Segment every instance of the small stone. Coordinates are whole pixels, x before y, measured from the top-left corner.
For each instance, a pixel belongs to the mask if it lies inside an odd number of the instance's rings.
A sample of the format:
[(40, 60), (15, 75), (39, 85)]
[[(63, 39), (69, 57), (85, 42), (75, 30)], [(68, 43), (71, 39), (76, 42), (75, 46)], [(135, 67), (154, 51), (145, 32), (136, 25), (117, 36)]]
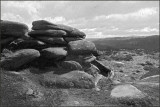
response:
[(29, 88), (26, 93), (28, 95), (33, 95), (34, 91), (30, 88)]

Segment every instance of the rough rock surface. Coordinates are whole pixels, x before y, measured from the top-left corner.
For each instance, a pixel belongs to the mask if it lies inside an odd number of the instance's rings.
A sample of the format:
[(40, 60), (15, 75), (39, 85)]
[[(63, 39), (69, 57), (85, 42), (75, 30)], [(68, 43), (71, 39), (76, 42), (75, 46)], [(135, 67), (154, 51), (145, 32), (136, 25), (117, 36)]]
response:
[(64, 40), (68, 43), (72, 41), (82, 40), (83, 38), (70, 37), (64, 37)]
[(57, 44), (61, 44), (59, 45), (63, 44), (61, 45), (67, 45), (67, 42), (61, 37), (57, 38), (51, 37), (37, 37), (36, 39), (40, 40), (47, 43), (54, 45)]
[(23, 65), (29, 62), (30, 62), (36, 58), (38, 58), (40, 55), (39, 51), (32, 49), (21, 49), (23, 50), (19, 50), (13, 53), (11, 53), (7, 54), (7, 52), (3, 57), (2, 55), (1, 62), (1, 67), (7, 69), (17, 69)]
[(10, 21), (2, 20), (1, 23), (1, 33), (2, 37), (12, 37), (10, 36), (15, 37), (20, 37), (25, 36), (25, 35), (28, 31), (28, 26), (22, 23)]
[(145, 94), (144, 94), (139, 90), (135, 87), (131, 85), (126, 85), (128, 84), (124, 85), (120, 85), (115, 87), (111, 92), (111, 97), (121, 98), (122, 96), (122, 98), (126, 97), (133, 98), (141, 98), (145, 97)]
[(44, 57), (48, 59), (55, 59), (55, 61), (58, 60), (63, 59), (65, 56), (66, 58), (67, 52), (64, 48), (58, 47), (51, 47), (49, 48), (44, 49), (39, 53), (41, 53), (41, 57)]
[(59, 30), (63, 30), (67, 32), (69, 37), (78, 37), (85, 38), (86, 34), (85, 36), (85, 33), (82, 32), (75, 28), (68, 26), (60, 24), (54, 24), (44, 20), (37, 20), (39, 21), (35, 21), (31, 24), (33, 25), (32, 29), (35, 30), (41, 30), (50, 29)]
[(9, 49), (12, 50), (27, 49), (35, 49), (40, 50), (48, 47), (50, 45), (47, 45), (47, 44), (43, 42), (32, 38), (28, 39), (24, 39), (20, 38), (18, 39), (17, 39), (11, 42), (8, 46)]
[(69, 42), (68, 46), (69, 48), (69, 53), (75, 55), (84, 55), (94, 53), (96, 52), (96, 48), (94, 44), (94, 43), (84, 40), (80, 40), (76, 41), (73, 41)]
[(46, 86), (53, 87), (55, 86), (61, 88), (93, 88), (94, 86), (94, 81), (92, 76), (88, 74), (83, 71), (80, 71), (76, 70), (78, 71), (73, 71), (63, 74), (62, 74), (58, 76), (53, 76), (53, 75), (45, 77), (45, 75), (41, 81), (41, 85), (42, 84)]
[(73, 70), (83, 70), (82, 67), (78, 62), (74, 61), (61, 61), (63, 62), (59, 62), (57, 65), (59, 68), (72, 71)]
[(66, 35), (66, 32), (62, 30), (52, 30), (48, 29), (50, 30), (34, 30), (28, 33), (28, 35), (30, 35), (32, 37), (42, 36), (43, 38), (43, 36), (46, 37), (46, 36), (53, 37), (62, 37)]

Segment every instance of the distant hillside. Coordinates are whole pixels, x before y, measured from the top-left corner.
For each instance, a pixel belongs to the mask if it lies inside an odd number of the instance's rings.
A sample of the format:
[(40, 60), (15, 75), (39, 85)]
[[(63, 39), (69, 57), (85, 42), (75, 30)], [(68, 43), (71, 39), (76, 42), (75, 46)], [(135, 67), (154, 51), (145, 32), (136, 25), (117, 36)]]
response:
[(143, 49), (147, 51), (159, 51), (159, 35), (152, 35), (154, 36), (141, 37), (143, 36), (139, 37), (119, 37), (111, 38), (95, 39), (87, 39), (95, 43), (96, 46), (98, 50), (105, 50), (109, 51), (112, 50), (127, 49), (131, 50), (136, 49)]

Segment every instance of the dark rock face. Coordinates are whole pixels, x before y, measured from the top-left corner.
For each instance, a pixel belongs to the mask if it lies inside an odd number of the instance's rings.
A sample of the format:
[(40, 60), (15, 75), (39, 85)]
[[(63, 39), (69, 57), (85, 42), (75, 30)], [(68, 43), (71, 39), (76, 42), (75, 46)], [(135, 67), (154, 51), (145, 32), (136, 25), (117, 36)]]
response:
[(49, 59), (54, 59), (55, 61), (58, 60), (65, 58), (67, 56), (67, 52), (64, 48), (60, 47), (51, 47), (49, 48), (44, 49), (39, 53), (41, 53), (41, 57), (43, 57)]
[(68, 43), (61, 37), (57, 38), (51, 37), (37, 37), (37, 39), (50, 44), (55, 45), (66, 45)]
[(97, 67), (101, 72), (100, 73), (105, 76), (108, 77), (111, 72), (112, 71), (103, 65), (103, 64), (96, 60), (92, 61), (91, 63)]
[(10, 37), (20, 37), (25, 36), (25, 35), (28, 31), (28, 26), (22, 23), (10, 21), (3, 20), (2, 22), (1, 20), (1, 33), (2, 37), (7, 37), (5, 38)]
[(94, 53), (96, 52), (96, 48), (94, 44), (94, 43), (84, 40), (80, 40), (76, 41), (73, 41), (69, 42), (68, 46), (69, 48), (69, 54), (78, 55), (84, 55)]
[(2, 51), (2, 50), (8, 46), (8, 44), (14, 40), (16, 40), (12, 37), (8, 37), (10, 38), (2, 39), (1, 37), (1, 43), (0, 41), (1, 49), (1, 53)]
[(1, 61), (1, 67), (3, 68), (12, 70), (17, 69), (23, 65), (28, 63), (29, 62), (30, 62), (35, 59), (39, 57), (40, 55), (39, 51), (32, 49), (21, 49), (23, 50), (19, 50), (12, 53), (7, 54), (6, 52), (5, 56), (2, 56)]
[(66, 36), (66, 32), (62, 30), (52, 30), (48, 29), (50, 30), (34, 30), (28, 33), (28, 35), (30, 35), (32, 37), (36, 37), (40, 36), (44, 37), (48, 36), (49, 37), (61, 37)]
[(27, 40), (23, 39), (19, 39), (15, 40), (8, 45), (8, 48), (11, 50), (26, 49), (35, 49), (40, 50), (46, 48), (48, 45), (45, 43), (41, 41), (34, 39), (25, 39)]
[(96, 77), (99, 72), (100, 74), (100, 71), (95, 65), (91, 64), (91, 67), (89, 67), (83, 70), (85, 71), (85, 72), (95, 77)]

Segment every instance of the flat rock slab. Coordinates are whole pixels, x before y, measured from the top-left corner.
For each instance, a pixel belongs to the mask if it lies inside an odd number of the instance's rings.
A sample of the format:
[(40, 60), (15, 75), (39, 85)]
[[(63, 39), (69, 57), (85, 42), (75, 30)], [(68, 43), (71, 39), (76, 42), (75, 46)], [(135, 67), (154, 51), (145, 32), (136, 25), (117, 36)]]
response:
[(33, 27), (31, 28), (34, 30), (39, 30), (37, 31), (41, 30), (45, 30), (49, 29), (56, 30), (62, 30), (67, 32), (67, 36), (69, 37), (73, 37), (84, 38), (86, 37), (86, 34), (83, 32), (77, 29), (66, 25), (60, 24), (55, 24), (45, 20), (38, 20), (33, 22), (32, 23)]
[(4, 21), (1, 21), (1, 36), (4, 37), (8, 38), (9, 37), (21, 37), (25, 36), (25, 35), (28, 31), (28, 26), (22, 23), (16, 22), (6, 20), (2, 20)]
[(135, 87), (131, 85), (127, 84), (125, 85), (119, 85), (114, 88), (111, 92), (111, 96), (113, 97), (120, 98), (128, 97), (133, 98), (144, 98), (145, 96), (142, 92)]

